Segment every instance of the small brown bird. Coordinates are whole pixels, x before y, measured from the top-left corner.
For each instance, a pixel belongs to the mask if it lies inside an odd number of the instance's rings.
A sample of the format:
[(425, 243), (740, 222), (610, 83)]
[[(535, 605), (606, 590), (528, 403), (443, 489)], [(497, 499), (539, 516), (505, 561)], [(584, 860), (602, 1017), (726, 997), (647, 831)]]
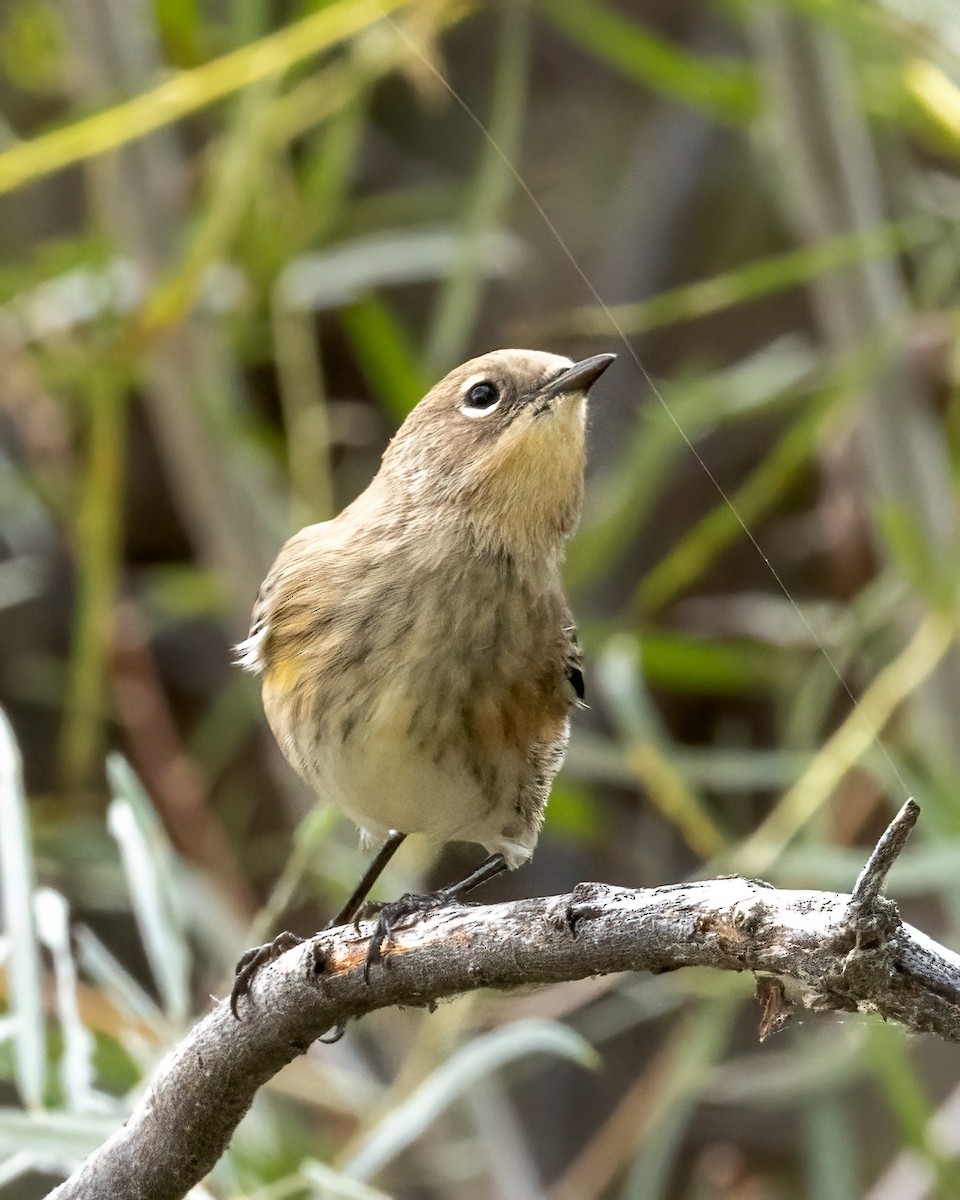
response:
[[(536, 351), (500, 350), (469, 361), (448, 374), (417, 404), (388, 447), (378, 473), (366, 491), (333, 520), (305, 528), (287, 542), (259, 591), (248, 639), (238, 648), (240, 663), (262, 675), (265, 714), (285, 756), (322, 799), (336, 805), (358, 825), (363, 841), (383, 845), (333, 925), (353, 920), (380, 872), (408, 833), (480, 843), (490, 856), (473, 875), (428, 897), (407, 896), (382, 908), (368, 961), (376, 961), (392, 926), (414, 912), (449, 901), (493, 875), (527, 862), (536, 846), (551, 786), (569, 742), (569, 711), (585, 697), (579, 644), (559, 575), (564, 544), (578, 520), (584, 488), (586, 393), (616, 356), (604, 353), (579, 362)], [(286, 934), (242, 958), (232, 998), (234, 1006), (261, 964), (297, 940)]]

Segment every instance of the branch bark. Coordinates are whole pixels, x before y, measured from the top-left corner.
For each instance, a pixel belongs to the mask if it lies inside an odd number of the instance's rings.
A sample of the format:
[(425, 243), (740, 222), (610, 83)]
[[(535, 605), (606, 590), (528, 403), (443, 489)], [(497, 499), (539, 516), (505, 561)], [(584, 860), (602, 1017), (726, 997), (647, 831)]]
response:
[(901, 921), (897, 908), (878, 891), (917, 818), (917, 807), (909, 800), (875, 849), (853, 895), (779, 890), (754, 880), (724, 878), (645, 890), (582, 883), (571, 894), (489, 906), (455, 906), (432, 913), (392, 935), (382, 963), (365, 982), (363, 967), (372, 924), (321, 933), (282, 955), (257, 975), (235, 1021), (225, 1000), (219, 1003), (163, 1062), (127, 1123), (51, 1194), (49, 1200), (178, 1200), (213, 1167), (262, 1084), (330, 1028), (388, 1005), (421, 1006), (481, 987), (508, 989), (626, 971), (664, 972), (687, 966), (757, 972), (793, 981), (801, 1001), (811, 1009), (870, 1012), (960, 1044), (960, 957)]

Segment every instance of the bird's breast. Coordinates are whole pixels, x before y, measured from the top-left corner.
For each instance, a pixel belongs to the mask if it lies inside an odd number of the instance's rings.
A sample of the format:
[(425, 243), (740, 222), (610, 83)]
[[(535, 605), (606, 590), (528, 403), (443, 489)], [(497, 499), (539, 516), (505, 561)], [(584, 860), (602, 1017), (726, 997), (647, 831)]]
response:
[(508, 564), (445, 563), (443, 570), (421, 573), (400, 586), (397, 571), (374, 571), (331, 612), (321, 613), (310, 635), (270, 663), (264, 677), (264, 701), (269, 721), (289, 760), (325, 798), (337, 804), (362, 827), (378, 834), (391, 828), (493, 844), (508, 825), (517, 825), (521, 798), (529, 806), (535, 793), (541, 809), (566, 742), (570, 691), (565, 674), (563, 643), (566, 608), (558, 586), (534, 586), (515, 577)]

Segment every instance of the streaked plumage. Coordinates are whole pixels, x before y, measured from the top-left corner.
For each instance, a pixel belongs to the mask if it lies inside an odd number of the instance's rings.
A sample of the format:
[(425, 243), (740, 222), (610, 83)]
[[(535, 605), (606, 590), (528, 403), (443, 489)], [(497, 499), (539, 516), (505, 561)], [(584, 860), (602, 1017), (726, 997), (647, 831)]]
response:
[[(573, 367), (569, 358), (509, 349), (474, 359), (449, 374), (417, 405), (392, 442), (370, 487), (335, 519), (301, 530), (283, 547), (257, 598), (249, 637), (238, 650), (243, 665), (262, 674), (266, 716), (286, 757), (323, 800), (339, 806), (369, 838), (380, 839), (391, 829), (479, 843), (514, 867), (529, 859), (536, 844), (550, 788), (567, 746), (570, 709), (583, 698), (579, 644), (560, 581), (561, 547), (577, 522), (583, 489), (585, 390), (549, 394), (549, 385)], [(470, 399), (489, 400), (486, 384), (498, 390), (497, 402), (475, 406)]]

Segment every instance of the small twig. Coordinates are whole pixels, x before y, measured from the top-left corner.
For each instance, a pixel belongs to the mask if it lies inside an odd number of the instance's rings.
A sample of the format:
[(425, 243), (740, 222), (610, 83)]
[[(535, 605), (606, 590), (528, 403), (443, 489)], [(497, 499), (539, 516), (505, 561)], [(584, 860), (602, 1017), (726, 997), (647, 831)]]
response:
[(906, 845), (920, 814), (919, 805), (910, 797), (902, 807), (884, 832), (859, 875), (852, 892), (851, 905), (861, 910), (866, 910), (873, 906), (880, 895), (890, 870)]

